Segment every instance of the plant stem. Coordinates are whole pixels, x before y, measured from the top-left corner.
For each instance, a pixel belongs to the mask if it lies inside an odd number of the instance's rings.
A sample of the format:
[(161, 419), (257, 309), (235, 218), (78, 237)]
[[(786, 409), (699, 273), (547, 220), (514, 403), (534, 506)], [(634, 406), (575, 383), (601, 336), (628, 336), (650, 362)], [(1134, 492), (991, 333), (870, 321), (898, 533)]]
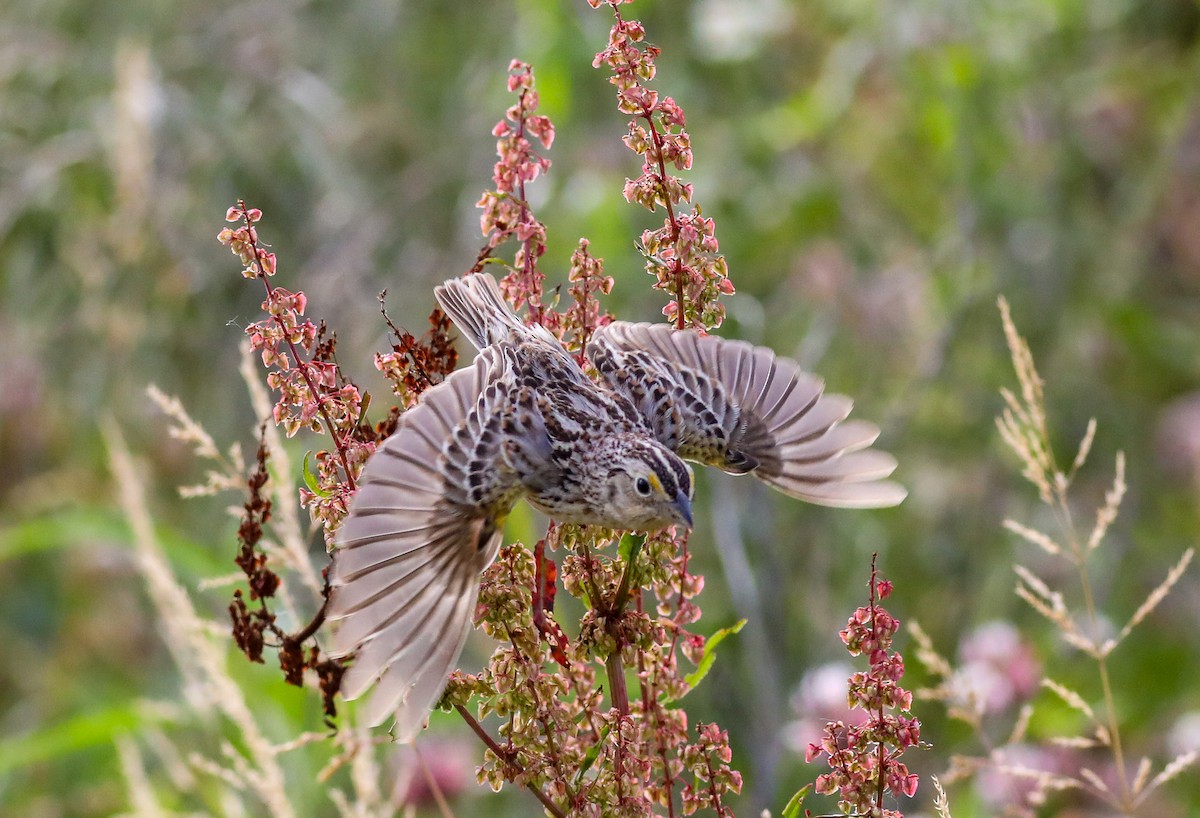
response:
[[(1094, 656), (1097, 662), (1105, 708), (1106, 726), (1120, 789), (1121, 806), (1128, 810), (1132, 809), (1133, 800), (1127, 775), (1114, 696), (1106, 659), (1097, 644)], [(1093, 640), (1100, 631), (1100, 620), (1086, 563), (1086, 554), (1080, 543), (1074, 526), (1065, 491), (1065, 483), (1057, 482), (1056, 496), (1059, 521), (1068, 542), (1079, 576)]]
[(418, 745), (414, 744), (412, 748), (422, 772), (426, 785), (429, 789), (434, 799), (442, 818), (454, 818), (454, 814), (449, 805), (441, 788), (423, 756)]
[(618, 646), (606, 659), (605, 665), (609, 683), (610, 693), (614, 705), (623, 717), (630, 715), (630, 709), (620, 646)]
[[(668, 214), (668, 220), (671, 226), (672, 243), (678, 248), (680, 229), (666, 187), (667, 174), (663, 157), (663, 140), (657, 129), (652, 115), (648, 110), (644, 110), (642, 116), (648, 124), (655, 147), (659, 172), (659, 183), (663, 196), (663, 202)], [(673, 263), (678, 310), (676, 314), (676, 328), (682, 330), (686, 326), (684, 310), (685, 299), (683, 261), (677, 250)]]
[[(523, 241), (522, 260), (522, 273), (524, 277), (524, 285), (531, 293), (533, 289), (532, 285), (535, 272), (535, 257), (536, 243), (532, 234)], [(525, 181), (523, 177), (519, 177), (517, 183), (517, 194), (519, 198), (521, 223), (526, 224), (535, 220), (526, 198)], [(530, 311), (530, 319), (537, 324), (541, 324), (543, 319), (543, 308), (541, 302), (541, 289), (538, 288), (536, 302), (527, 292), (526, 301)], [(521, 90), (518, 107), (520, 112), (517, 133), (519, 139), (525, 140), (525, 108), (524, 104), (528, 90)]]
[(632, 575), (637, 557), (644, 543), (645, 537), (633, 537), (631, 550), (623, 572), (622, 577), (612, 604), (605, 613), (607, 630), (616, 639), (616, 645), (607, 658), (605, 664), (613, 703), (623, 717), (629, 716), (630, 712), (627, 687), (621, 653), (624, 646), (618, 633), (614, 632), (613, 624), (622, 614), (628, 602)]
[[(667, 211), (672, 243), (677, 250), (680, 236), (680, 226), (675, 216), (666, 184), (667, 175), (663, 153), (663, 141), (655, 123), (652, 110), (644, 107), (642, 113), (638, 115), (647, 122), (655, 148), (658, 170), (659, 189), (662, 195), (662, 201)], [(684, 329), (686, 325), (684, 310), (684, 264), (677, 251), (672, 266), (676, 285), (676, 297), (678, 308), (675, 324), (677, 329)], [(617, 4), (610, 0), (609, 5), (618, 23), (624, 22)]]
[[(303, 359), (287, 334), (282, 321), (277, 315), (271, 316), (285, 331), (283, 337), (312, 397), (316, 401), (318, 410), (333, 441), (345, 474), (347, 484), (352, 494), (356, 489), (356, 483), (347, 458), (345, 442), (338, 434), (331, 418), (325, 408), (324, 399), (318, 391), (306, 366), (308, 362)], [(272, 298), (274, 290), (259, 257), (255, 230), (251, 221), (245, 201), (239, 199), (237, 204), (248, 230), (249, 241), (252, 249), (257, 276), (264, 286), (269, 300)]]
[[(462, 705), (456, 704), (455, 709), (475, 733), (495, 755), (507, 765), (513, 773), (513, 778), (523, 775), (525, 771), (516, 761), (513, 754), (501, 747), (482, 727), (479, 723)], [(566, 814), (550, 800), (548, 796), (530, 782), (525, 785), (531, 792), (555, 818), (566, 818)]]

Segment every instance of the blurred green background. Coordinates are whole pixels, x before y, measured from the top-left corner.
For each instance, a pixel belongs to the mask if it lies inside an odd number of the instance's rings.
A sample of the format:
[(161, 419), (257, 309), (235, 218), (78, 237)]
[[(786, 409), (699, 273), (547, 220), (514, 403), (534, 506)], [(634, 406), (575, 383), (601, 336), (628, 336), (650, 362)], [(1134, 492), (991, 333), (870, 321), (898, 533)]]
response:
[[(770, 345), (823, 375), (833, 390), (856, 396), (858, 416), (879, 421), (911, 497), (896, 511), (849, 513), (791, 503), (748, 481), (708, 478), (701, 486), (694, 554), (707, 579), (701, 632), (750, 618), (688, 705), (693, 720), (727, 725), (746, 784), (738, 812), (775, 811), (817, 772), (789, 744), (791, 721), (839, 714), (803, 713), (805, 672), (844, 656), (836, 633), (862, 598), (872, 551), (897, 587), (888, 608), (903, 620), (918, 619), (947, 656), (971, 628), (996, 619), (1017, 625), (1049, 674), (1099, 702), (1095, 673), (1013, 594), (1012, 562), (1031, 564), (1077, 601), (1075, 578), (1000, 528), (1004, 517), (1050, 525), (995, 431), (999, 386), (1015, 384), (994, 301), (1004, 293), (1041, 366), (1059, 458), (1069, 461), (1090, 417), (1100, 421), (1095, 450), (1077, 485), (1082, 526), (1109, 485), (1116, 450), (1127, 452), (1130, 494), (1092, 568), (1100, 605), (1118, 629), (1200, 530), (1200, 8), (1194, 0), (700, 0), (654, 0), (627, 7), (662, 49), (656, 86), (684, 106), (697, 162), (688, 179), (716, 230), (737, 287), (722, 334)], [(227, 207), (239, 196), (266, 212), (260, 231), (280, 257), (279, 285), (308, 293), (310, 314), (338, 331), (340, 362), (383, 402), (387, 394), (369, 355), (387, 346), (374, 295), (387, 287), (392, 318), (419, 333), (437, 282), (468, 268), (481, 244), (474, 201), (490, 183), (494, 124), (508, 104), (504, 70), (514, 56), (534, 64), (543, 108), (557, 126), (551, 174), (530, 189), (549, 234), (548, 285), (561, 282), (578, 236), (587, 236), (618, 282), (607, 306), (620, 317), (654, 320), (665, 299), (650, 288), (632, 243), (656, 218), (620, 198), (623, 180), (639, 172), (604, 74), (589, 67), (611, 20), (579, 0), (258, 2), (21, 0), (0, 9), (0, 657), (0, 814), (18, 816), (156, 814), (134, 794), (151, 791), (162, 809), (185, 814), (266, 814), (187, 761), (190, 752), (219, 760), (229, 725), (186, 707), (186, 689), (140, 575), (99, 428), (112, 417), (135, 452), (169, 562), (200, 611), (223, 623), (230, 589), (200, 587), (201, 580), (233, 573), (235, 497), (181, 501), (175, 486), (203, 480), (202, 468), (144, 394), (149, 382), (179, 396), (222, 446), (253, 443), (256, 421), (236, 370), (242, 328), (256, 317), (261, 295), (215, 238)], [(1200, 741), (1200, 587), (1194, 569), (1113, 661), (1128, 754), (1163, 759)], [(230, 651), (230, 665), (272, 742), (322, 728), (315, 696), (285, 687), (274, 669), (248, 666)], [(479, 791), (471, 767), (480, 750), (454, 719), (435, 719), (439, 757), (457, 759), (456, 814), (531, 814), (529, 794)], [(933, 703), (917, 704), (931, 748), (907, 759), (923, 776), (981, 745)], [(289, 792), (300, 815), (338, 814), (315, 775), (332, 751), (320, 742), (284, 757)], [(1167, 787), (1149, 815), (1184, 815), (1200, 801), (1194, 770)], [(1034, 690), (1041, 737), (1079, 729), (1071, 714)], [(999, 814), (984, 786), (951, 788), (955, 816)], [(1010, 703), (988, 720), (999, 744), (1016, 712)], [(146, 780), (133, 787), (120, 752), (141, 755)], [(384, 746), (389, 775), (409, 762)], [(477, 668), (487, 647), (481, 640), (463, 658)], [(1065, 799), (1058, 806), (1091, 815), (1089, 802)], [(909, 652), (910, 687), (926, 678)], [(295, 440), (297, 454), (322, 442)]]

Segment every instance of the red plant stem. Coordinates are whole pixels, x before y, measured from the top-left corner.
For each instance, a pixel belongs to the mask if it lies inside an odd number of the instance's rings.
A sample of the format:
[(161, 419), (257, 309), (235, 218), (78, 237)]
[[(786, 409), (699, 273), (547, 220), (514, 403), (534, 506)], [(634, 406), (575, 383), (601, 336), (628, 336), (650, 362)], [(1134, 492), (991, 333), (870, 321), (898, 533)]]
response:
[[(527, 286), (531, 285), (534, 269), (534, 262), (533, 253), (535, 242), (532, 234), (524, 240), (523, 267), (522, 272)], [(517, 189), (521, 211), (521, 223), (525, 224), (532, 220), (532, 213), (527, 203), (524, 178), (518, 176)], [(519, 96), (518, 109), (521, 113), (518, 122), (517, 136), (519, 140), (525, 140), (525, 111), (524, 102), (529, 89), (523, 89)], [(530, 318), (534, 323), (541, 324), (543, 316), (543, 309), (539, 299), (536, 303), (526, 296), (526, 301), (530, 309)]]
[(621, 647), (619, 643), (606, 660), (605, 665), (610, 687), (610, 695), (621, 716), (626, 718), (630, 713), (630, 709), (623, 665), (621, 657)]
[[(515, 759), (515, 754), (504, 749), (485, 731), (479, 723), (462, 705), (456, 704), (455, 709), (475, 733), (493, 753), (507, 765), (513, 773), (512, 779), (522, 776), (525, 772)], [(557, 818), (566, 818), (565, 814), (558, 806), (553, 803), (547, 795), (531, 783), (526, 783), (526, 786), (551, 814)]]
[[(658, 702), (654, 687), (654, 680), (647, 678), (643, 652), (638, 651), (638, 665), (641, 693), (642, 714), (646, 723), (650, 725), (652, 717), (657, 726), (662, 724), (661, 707)], [(667, 796), (668, 818), (675, 818), (673, 795), (675, 781), (669, 767), (668, 750), (660, 730), (655, 729), (655, 747), (662, 764)], [(635, 595), (638, 614), (644, 613), (644, 603), (640, 587)]]
[(724, 806), (714, 783), (715, 773), (712, 766), (711, 759), (711, 753), (706, 753), (705, 760), (708, 773), (707, 777), (708, 781), (710, 796), (715, 809), (718, 816), (722, 817), (727, 814), (727, 810)]
[[(540, 672), (538, 667), (521, 651), (508, 624), (504, 623), (505, 631), (514, 650), (514, 654), (522, 664), (526, 666), (526, 676), (530, 693), (535, 707), (538, 721), (542, 726), (550, 753), (550, 762), (553, 767), (554, 771), (570, 799), (574, 800), (574, 793), (567, 777), (562, 770), (560, 753), (556, 744), (553, 730), (538, 692), (533, 674), (528, 672), (531, 665), (534, 673)], [(515, 582), (515, 577), (510, 570), (510, 582)]]
[(623, 789), (624, 775), (624, 761), (625, 745), (623, 728), (626, 722), (625, 719), (626, 714), (623, 713), (617, 724), (616, 759), (616, 792), (619, 805), (624, 799)]
[(613, 602), (606, 612), (606, 621), (608, 632), (614, 636), (617, 645), (606, 660), (606, 669), (610, 684), (612, 698), (622, 717), (628, 717), (630, 713), (628, 695), (621, 654), (624, 643), (619, 633), (615, 633), (612, 626), (616, 619), (623, 614), (628, 603), (633, 570), (645, 538), (641, 536), (634, 539), (632, 548)]
[[(549, 761), (569, 798), (574, 800), (574, 793), (570, 783), (562, 768), (561, 756), (554, 738), (554, 732), (549, 720), (546, 715), (546, 710), (539, 695), (534, 678), (527, 673), (528, 686), (537, 714), (537, 718), (543, 729), (549, 751)], [(515, 653), (521, 663), (528, 666), (532, 664), (529, 660), (521, 651), (511, 631), (505, 623), (505, 629)]]
[(578, 365), (584, 368), (587, 361), (586, 352), (587, 346), (595, 329), (590, 322), (590, 313), (588, 307), (589, 300), (595, 298), (595, 293), (589, 288), (594, 277), (587, 271), (588, 267), (585, 261), (584, 271), (580, 280), (583, 296), (579, 302), (580, 310), (582, 314), (582, 324), (580, 330), (580, 339), (579, 352), (574, 356)]
[(666, 744), (660, 740), (658, 748), (660, 757), (663, 765), (663, 772), (667, 791), (666, 796), (668, 811), (668, 818), (675, 818), (673, 793), (675, 780), (670, 770)]
[(599, 608), (602, 603), (602, 598), (592, 570), (593, 563), (591, 554), (586, 539), (581, 542), (585, 560), (585, 576), (587, 581), (593, 608)]
[[(676, 329), (684, 329), (686, 325), (684, 317), (684, 280), (683, 263), (678, 253), (680, 226), (675, 216), (666, 185), (667, 174), (663, 154), (663, 140), (657, 129), (651, 110), (643, 106), (643, 111), (639, 116), (647, 122), (655, 147), (658, 169), (658, 179), (664, 205), (668, 214), (668, 221), (671, 227), (671, 238), (677, 252), (672, 265), (676, 283), (676, 296), (678, 308), (676, 319)], [(619, 25), (624, 22), (617, 5), (610, 0), (609, 4)]]
[(676, 296), (678, 307), (676, 318), (676, 329), (685, 329), (684, 306), (684, 279), (683, 264), (678, 248), (680, 232), (679, 224), (675, 216), (666, 185), (666, 170), (663, 155), (663, 141), (657, 129), (651, 112), (644, 108), (641, 116), (648, 123), (655, 146), (659, 171), (658, 178), (664, 205), (667, 209), (669, 222), (671, 226), (672, 242), (675, 248), (675, 257), (673, 261), (673, 269), (677, 289)]
[[(652, 680), (647, 679), (645, 663), (645, 655), (643, 651), (638, 651), (637, 658), (639, 684), (643, 716), (648, 721), (653, 694)], [(645, 614), (642, 594), (640, 587), (636, 594), (636, 609), (639, 614)]]
[(532, 591), (532, 615), (533, 623), (540, 633), (546, 633), (546, 628), (544, 620), (544, 605), (543, 596), (545, 581), (544, 573), (545, 551), (546, 539), (551, 535), (548, 529), (547, 537), (539, 540), (535, 546), (534, 551), (535, 570), (534, 583)]
[[(596, 728), (593, 716), (593, 708), (586, 707), (583, 712), (583, 717), (590, 732), (592, 740), (595, 741), (599, 739), (600, 731)], [(568, 675), (568, 682), (570, 689), (574, 691), (576, 696), (579, 701), (587, 701), (587, 692), (581, 687), (575, 674), (572, 673)]]
[[(352, 493), (356, 490), (356, 484), (347, 459), (345, 443), (338, 435), (334, 425), (324, 406), (324, 399), (317, 390), (310, 376), (307, 364), (287, 334), (286, 327), (278, 316), (271, 316), (284, 332), (283, 337), (301, 374), (310, 393), (317, 402), (317, 407), (333, 441), (346, 476), (346, 481)], [(258, 253), (255, 229), (249, 217), (247, 205), (244, 200), (239, 199), (237, 203), (247, 229), (248, 238), (253, 254), (254, 264), (257, 271), (256, 275), (263, 283), (269, 301), (273, 298), (274, 289), (271, 285)]]
[(660, 728), (663, 721), (661, 706), (656, 697), (653, 703), (655, 724), (656, 748), (662, 764), (668, 811), (668, 818), (675, 818), (674, 803), (674, 793), (675, 779), (671, 771), (668, 753), (669, 749), (664, 739)]
[[(877, 743), (877, 750), (878, 760), (877, 769), (876, 808), (882, 813), (887, 778), (885, 766), (887, 755), (886, 742), (881, 738)], [(877, 583), (876, 552), (872, 556), (870, 581), (869, 585), (872, 641), (877, 643), (877, 610), (876, 599)], [(877, 718), (878, 727), (883, 727), (885, 718), (884, 705), (881, 697)]]
[[(877, 743), (877, 749), (878, 761), (877, 774), (878, 778), (876, 792), (876, 807), (882, 814), (884, 796), (886, 791), (886, 785), (887, 779), (885, 765), (887, 758), (887, 750), (885, 741), (881, 739)], [(882, 703), (879, 708), (878, 717), (878, 723), (881, 727), (884, 723), (884, 709)]]
[[(682, 610), (685, 601), (683, 589), (687, 574), (687, 565), (690, 555), (688, 548), (689, 535), (686, 533), (682, 545), (682, 560), (680, 572), (680, 589), (677, 606), (676, 615), (677, 619)], [(671, 645), (668, 654), (669, 660), (673, 663), (679, 637), (683, 625), (678, 621), (673, 621), (674, 628)]]
[(322, 593), (322, 604), (308, 625), (300, 631), (293, 635), (286, 635), (282, 637), (299, 645), (314, 635), (325, 622), (331, 588), (327, 572), (326, 571)]

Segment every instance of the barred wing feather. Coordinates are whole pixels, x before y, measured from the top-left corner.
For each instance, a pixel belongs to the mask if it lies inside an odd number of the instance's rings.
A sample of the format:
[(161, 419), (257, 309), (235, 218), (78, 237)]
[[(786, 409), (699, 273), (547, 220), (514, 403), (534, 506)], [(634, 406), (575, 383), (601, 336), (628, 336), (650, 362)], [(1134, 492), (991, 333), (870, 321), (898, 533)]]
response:
[(468, 458), (487, 454), (480, 432), (490, 414), (486, 401), (497, 396), (486, 388), (492, 364), (492, 356), (481, 356), (472, 367), (456, 371), (443, 383), (427, 391), (421, 403), (402, 415), (397, 430), (371, 458), (361, 477), (350, 513), (340, 530), (333, 563), (328, 617), (334, 624), (330, 654), (336, 658), (356, 654), (342, 681), (342, 693), (350, 700), (373, 688), (365, 707), (365, 720), (374, 727), (394, 714), (396, 737), (405, 741), (419, 730), (453, 669), (469, 631), (478, 590), (478, 576), (496, 554), (501, 536), (487, 510), (470, 504), (466, 493), (447, 489), (447, 476)]
[(659, 325), (614, 322), (597, 330), (587, 353), (611, 388), (631, 399), (661, 441), (676, 448), (680, 456), (737, 473), (750, 472), (786, 494), (821, 505), (856, 508), (884, 507), (899, 504), (907, 494), (901, 486), (886, 479), (897, 465), (891, 454), (867, 448), (878, 438), (878, 427), (862, 420), (846, 421), (853, 402), (845, 396), (823, 394), (823, 381), (767, 348)]

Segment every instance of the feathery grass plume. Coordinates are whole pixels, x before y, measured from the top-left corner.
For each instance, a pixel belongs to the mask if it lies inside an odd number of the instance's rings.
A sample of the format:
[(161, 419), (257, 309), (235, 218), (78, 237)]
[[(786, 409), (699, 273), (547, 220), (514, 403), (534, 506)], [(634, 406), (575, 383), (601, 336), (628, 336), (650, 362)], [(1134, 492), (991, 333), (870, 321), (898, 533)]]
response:
[(129, 801), (132, 807), (131, 816), (153, 816), (163, 814), (164, 807), (159, 803), (149, 779), (141, 753), (136, 744), (130, 737), (121, 735), (115, 741), (120, 770), (128, 791)]
[(958, 684), (957, 672), (949, 661), (936, 651), (932, 640), (916, 619), (908, 621), (907, 630), (917, 644), (915, 655), (917, 659), (929, 672), (940, 680), (938, 686), (915, 689), (914, 695), (917, 699), (940, 702), (946, 707), (949, 715), (966, 723), (978, 733), (982, 732), (985, 706), (973, 688)]
[[(223, 747), (228, 763), (222, 774), (235, 790), (252, 794), (271, 814), (285, 818), (297, 814), (286, 794), (285, 777), (276, 751), (255, 718), (253, 709), (225, 666), (225, 652), (174, 575), (156, 537), (141, 478), (115, 421), (107, 420), (102, 427), (121, 507), (132, 529), (139, 567), (157, 613), (165, 641), (184, 679), (189, 702), (195, 714), (218, 712), (238, 735), (240, 750), (226, 742)], [(139, 769), (127, 746), (122, 753), (131, 790), (142, 792)]]
[(180, 487), (179, 492), (183, 498), (215, 495), (224, 491), (240, 488), (245, 470), (245, 462), (240, 443), (235, 441), (230, 447), (227, 454), (222, 454), (207, 431), (191, 417), (178, 397), (168, 395), (151, 383), (147, 388), (147, 395), (172, 422), (168, 429), (169, 436), (189, 446), (195, 457), (213, 462), (214, 467), (205, 473), (205, 483)]
[(935, 790), (934, 807), (939, 818), (952, 818), (949, 806), (949, 799), (938, 778), (936, 775), (931, 775), (931, 783)]
[[(176, 746), (161, 730), (141, 731), (137, 739), (123, 739), (117, 749), (136, 814), (157, 814), (161, 807), (145, 812), (155, 796), (137, 744), (144, 741), (169, 776), (174, 792), (185, 794), (219, 791), (224, 804), (248, 815), (264, 810), (282, 816), (305, 814), (306, 805), (296, 802), (288, 786), (283, 757), (306, 746), (330, 742), (331, 759), (317, 777), (324, 782), (344, 766), (351, 768), (350, 787), (329, 786), (329, 796), (341, 816), (393, 816), (398, 802), (382, 788), (389, 777), (374, 748), (380, 743), (347, 718), (337, 734), (306, 732), (278, 742), (268, 737), (269, 726), (253, 693), (243, 690), (226, 666), (226, 652), (219, 639), (220, 625), (203, 617), (173, 575), (157, 542), (136, 471), (118, 430), (110, 423), (105, 428), (114, 475), (122, 490), (122, 505), (134, 531), (142, 570), (172, 653), (184, 679), (189, 707), (195, 718), (208, 719), (213, 711), (223, 716), (219, 757)], [(280, 573), (271, 572), (275, 586), (269, 620), (302, 621), (302, 610), (320, 601), (321, 578), (300, 546), (305, 539), (299, 520), (296, 485), (279, 480), (288, 467), (277, 463), (267, 480), (265, 453), (274, 440), (273, 460), (287, 462), (276, 427), (267, 425), (255, 471), (260, 474), (256, 495), (264, 507), (279, 510), (260, 522), (259, 558), (249, 557), (256, 571), (271, 563)], [(197, 456), (218, 463), (217, 476), (210, 476), (205, 496), (220, 490), (244, 491), (246, 479), (237, 446), (224, 457), (206, 430), (189, 415), (179, 401), (151, 387), (151, 397), (173, 421), (172, 435), (193, 445)], [(327, 688), (338, 671), (309, 650), (292, 669), (306, 685)], [(252, 365), (250, 344), (243, 344), (241, 371), (257, 414), (269, 418), (273, 407)], [(307, 589), (305, 605), (301, 607), (287, 590), (293, 583)], [(229, 583), (201, 582), (201, 590)], [(188, 718), (187, 714), (172, 714), (172, 722)], [(238, 517), (246, 511), (240, 506), (230, 511)], [(327, 700), (334, 694), (332, 688), (321, 691)]]
[[(1069, 608), (1064, 597), (1027, 569), (1017, 566), (1017, 593), (1058, 627), (1061, 637), (1095, 661), (1104, 708), (1096, 714), (1077, 693), (1047, 679), (1046, 685), (1083, 716), (1094, 737), (1079, 736), (1076, 745), (1090, 746), (1092, 740), (1110, 749), (1117, 779), (1115, 789), (1088, 768), (1080, 769), (1079, 785), (1126, 814), (1133, 814), (1151, 790), (1134, 786), (1147, 778), (1148, 772), (1138, 772), (1132, 781), (1127, 766), (1108, 662), (1111, 653), (1160, 603), (1188, 567), (1195, 551), (1188, 549), (1159, 585), (1147, 597), (1116, 637), (1099, 643), (1100, 617), (1087, 559), (1099, 547), (1117, 515), (1127, 489), (1123, 452), (1117, 454), (1113, 482), (1086, 538), (1075, 529), (1068, 491), (1074, 476), (1084, 464), (1095, 436), (1095, 420), (1091, 421), (1069, 471), (1060, 470), (1051, 452), (1046, 423), (1044, 396), (1028, 345), (1016, 329), (1006, 302), (1000, 298), (1000, 310), (1005, 333), (1022, 392), (1023, 404), (1005, 396), (1009, 407), (998, 422), (1005, 440), (1025, 465), (1026, 477), (1038, 488), (1040, 497), (1052, 510), (1060, 529), (1058, 540), (1067, 546), (1057, 554), (1074, 565), (1079, 581), (1082, 606), (1081, 616)], [(1028, 527), (1006, 524), (1027, 539), (1038, 544), (1054, 539)], [(1086, 634), (1079, 622), (1087, 623)]]
[(1022, 464), (1022, 473), (1051, 511), (1058, 530), (1051, 534), (1013, 520), (1004, 520), (1004, 527), (1051, 557), (1067, 562), (1077, 577), (1078, 587), (1071, 592), (1059, 589), (1027, 567), (1015, 564), (1015, 593), (1054, 626), (1060, 638), (1094, 662), (1100, 703), (1094, 707), (1089, 696), (1046, 677), (1041, 684), (1077, 714), (1084, 727), (1075, 735), (1053, 736), (1044, 742), (1065, 752), (1104, 751), (1111, 758), (1112, 772), (1106, 775), (1079, 763), (1072, 772), (1032, 766), (1015, 760), (1034, 710), (1027, 706), (1007, 742), (994, 747), (976, 711), (954, 707), (954, 670), (934, 651), (932, 642), (918, 629), (919, 657), (942, 683), (919, 694), (945, 702), (950, 716), (969, 722), (987, 753), (983, 758), (957, 757), (947, 780), (972, 776), (990, 768), (1033, 785), (1019, 803), (1007, 805), (1029, 815), (1055, 792), (1080, 791), (1125, 815), (1149, 814), (1147, 796), (1196, 762), (1196, 752), (1185, 752), (1166, 762), (1158, 775), (1152, 776), (1154, 764), (1144, 756), (1130, 773), (1110, 669), (1110, 654), (1150, 615), (1182, 577), (1193, 559), (1194, 548), (1187, 549), (1114, 637), (1101, 641), (1102, 620), (1088, 560), (1104, 541), (1118, 515), (1127, 487), (1124, 455), (1116, 454), (1113, 480), (1085, 537), (1076, 527), (1070, 488), (1092, 449), (1097, 429), (1095, 419), (1091, 419), (1069, 468), (1059, 467), (1050, 442), (1042, 378), (1038, 373), (1028, 344), (1017, 330), (1006, 300), (998, 299), (1003, 329), (1019, 385), (1019, 395), (1003, 388), (1005, 407), (996, 422), (1001, 437)]
[[(1059, 473), (1054, 464), (1045, 417), (1043, 387), (1044, 383), (1037, 371), (1028, 344), (1018, 333), (1012, 321), (1008, 302), (1002, 297), (998, 300), (1005, 335), (1020, 388), (1020, 398), (1005, 387), (1000, 390), (1006, 406), (996, 422), (1002, 438), (1023, 463), (1023, 475), (1037, 487), (1042, 500), (1048, 504), (1053, 502), (1054, 491), (1066, 489), (1057, 478)], [(1080, 457), (1087, 456), (1081, 445)], [(1091, 435), (1084, 439), (1090, 445)]]

